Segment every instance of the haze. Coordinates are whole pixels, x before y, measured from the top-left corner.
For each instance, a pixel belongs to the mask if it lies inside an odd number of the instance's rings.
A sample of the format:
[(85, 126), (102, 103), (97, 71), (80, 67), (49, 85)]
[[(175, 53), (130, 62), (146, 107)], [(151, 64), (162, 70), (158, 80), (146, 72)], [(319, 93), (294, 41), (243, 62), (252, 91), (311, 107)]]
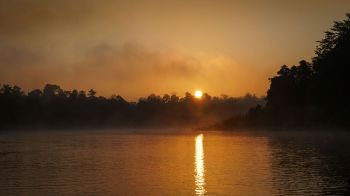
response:
[(0, 0), (0, 84), (6, 83), (21, 86), (26, 90), (43, 87), (47, 83), (56, 83), (67, 89), (95, 89), (99, 95), (107, 96), (118, 93), (129, 100), (135, 100), (139, 97), (154, 93), (158, 94), (175, 93), (182, 95), (185, 91), (193, 92), (198, 89), (213, 95), (227, 94), (233, 96), (239, 96), (249, 92), (259, 95), (265, 95), (269, 84), (267, 78), (273, 75), (281, 64), (297, 64), (300, 59), (310, 60), (318, 40), (322, 39), (324, 31), (330, 28), (334, 20), (342, 20), (350, 5), (350, 1), (338, 0), (280, 1), (276, 0), (264, 1), (252, 0), (240, 1), (236, 0), (226, 1), (222, 0), (214, 1), (157, 1), (149, 0), (139, 1), (85, 0), (63, 1), (31, 0)]

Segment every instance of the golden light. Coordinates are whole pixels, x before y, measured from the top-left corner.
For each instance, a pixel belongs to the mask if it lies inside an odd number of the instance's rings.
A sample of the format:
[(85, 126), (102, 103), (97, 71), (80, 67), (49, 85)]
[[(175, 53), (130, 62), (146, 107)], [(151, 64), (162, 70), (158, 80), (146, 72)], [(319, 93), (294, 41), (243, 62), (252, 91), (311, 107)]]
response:
[(205, 187), (205, 177), (204, 160), (203, 141), (203, 134), (200, 134), (195, 137), (195, 163), (194, 161), (195, 169), (195, 183), (196, 187), (195, 190), (195, 194), (198, 195), (203, 196), (205, 193), (206, 192)]
[(195, 92), (194, 96), (199, 99), (203, 96), (203, 95), (202, 91), (198, 90), (196, 91)]

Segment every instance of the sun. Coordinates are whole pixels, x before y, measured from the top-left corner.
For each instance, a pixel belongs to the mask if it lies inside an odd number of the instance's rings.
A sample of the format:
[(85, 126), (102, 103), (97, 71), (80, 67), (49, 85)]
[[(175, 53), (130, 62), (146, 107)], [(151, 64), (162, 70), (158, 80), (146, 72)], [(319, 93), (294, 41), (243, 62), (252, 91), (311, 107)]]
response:
[(202, 91), (198, 90), (196, 90), (194, 94), (195, 97), (199, 99), (201, 99), (201, 98), (203, 95)]

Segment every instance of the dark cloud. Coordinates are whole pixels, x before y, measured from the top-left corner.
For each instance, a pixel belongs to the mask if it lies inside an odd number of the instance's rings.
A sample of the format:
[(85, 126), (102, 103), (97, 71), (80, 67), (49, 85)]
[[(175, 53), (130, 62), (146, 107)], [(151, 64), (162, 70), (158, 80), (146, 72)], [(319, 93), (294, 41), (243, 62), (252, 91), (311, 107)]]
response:
[[(129, 81), (156, 78), (169, 78), (186, 79), (190, 77), (196, 77), (200, 72), (201, 64), (200, 60), (193, 56), (168, 52), (153, 50), (134, 43), (128, 43), (120, 47), (116, 47), (106, 44), (102, 44), (94, 47), (86, 53), (86, 56), (78, 64), (76, 70), (88, 76), (92, 73), (107, 78), (114, 78), (117, 80)], [(89, 70), (87, 71), (79, 71), (81, 70)]]
[(8, 82), (26, 86), (32, 88), (43, 85), (47, 82), (54, 82), (68, 86), (84, 88), (88, 88), (93, 87), (97, 89), (103, 89), (106, 95), (110, 91), (106, 90), (110, 88), (123, 90), (132, 85), (136, 88), (142, 88), (142, 85), (146, 85), (151, 88), (156, 88), (161, 83), (168, 83), (169, 86), (173, 86), (175, 80), (184, 80), (189, 81), (201, 74), (202, 63), (196, 57), (189, 55), (181, 54), (174, 52), (158, 51), (147, 48), (135, 43), (128, 43), (118, 47), (107, 44), (99, 44), (85, 51), (76, 51), (74, 59), (68, 60), (56, 60), (60, 58), (47, 58), (48, 54), (43, 51), (34, 51), (24, 48), (4, 47), (0, 48), (0, 83)]

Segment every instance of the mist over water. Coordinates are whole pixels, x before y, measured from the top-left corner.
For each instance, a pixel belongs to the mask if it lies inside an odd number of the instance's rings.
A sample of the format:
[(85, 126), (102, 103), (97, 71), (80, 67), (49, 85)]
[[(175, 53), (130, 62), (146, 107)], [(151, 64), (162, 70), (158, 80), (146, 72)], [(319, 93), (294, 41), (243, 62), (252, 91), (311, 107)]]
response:
[(149, 133), (149, 131), (82, 131), (71, 132), (23, 132), (1, 133), (0, 142), (0, 195), (38, 195), (57, 194), (64, 195), (71, 194), (112, 195), (254, 195), (344, 195), (350, 191), (350, 150), (344, 148), (350, 141), (350, 134), (326, 132), (317, 133), (289, 132), (205, 132), (178, 133)]

